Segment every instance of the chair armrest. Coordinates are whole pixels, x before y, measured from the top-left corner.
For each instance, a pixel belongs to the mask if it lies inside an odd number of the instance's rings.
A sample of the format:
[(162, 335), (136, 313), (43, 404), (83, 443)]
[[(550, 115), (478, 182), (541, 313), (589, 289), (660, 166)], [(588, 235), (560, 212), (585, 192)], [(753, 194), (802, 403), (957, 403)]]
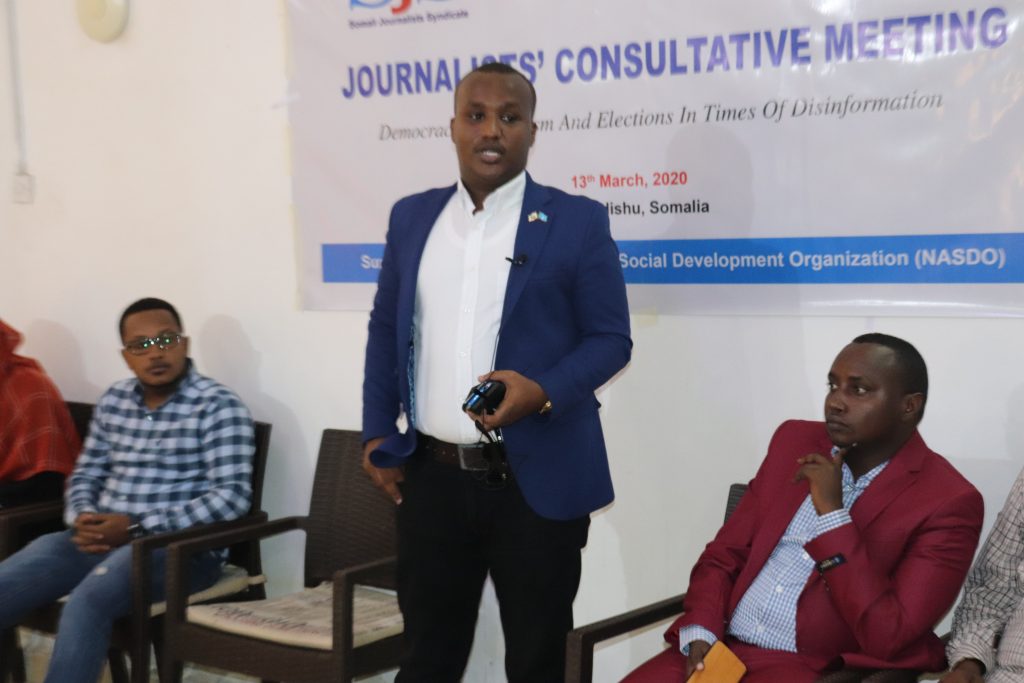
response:
[(133, 551), (133, 557), (140, 552), (146, 553), (158, 548), (165, 547), (173, 543), (211, 535), (216, 533), (227, 532), (241, 528), (247, 528), (255, 524), (266, 523), (268, 515), (264, 512), (256, 512), (235, 519), (193, 526), (184, 529), (141, 537), (132, 541)]
[(64, 507), (63, 501), (59, 499), (6, 508), (0, 511), (0, 523), (14, 527), (27, 522), (46, 521), (56, 516), (62, 519)]
[(359, 565), (335, 572), (332, 578), (336, 588), (351, 590), (357, 584), (378, 574), (383, 570), (397, 567), (397, 556), (390, 556), (381, 559)]
[(292, 530), (304, 529), (307, 517), (303, 516), (295, 516), (266, 521), (266, 513), (260, 513), (262, 520), (238, 525), (238, 527), (222, 531), (210, 528), (210, 533), (198, 535), (194, 538), (172, 542), (168, 548), (168, 556), (177, 555), (186, 559), (197, 553), (221, 548), (245, 541), (259, 540)]
[[(137, 628), (143, 619), (148, 623), (148, 606), (150, 602), (151, 570), (151, 553), (155, 550), (167, 547), (174, 543), (193, 539), (204, 538), (222, 533), (229, 533), (246, 529), (253, 525), (267, 522), (267, 515), (263, 512), (257, 512), (234, 519), (194, 526), (183, 529), (141, 537), (132, 541), (133, 605), (133, 612)], [(231, 544), (229, 542), (210, 549), (218, 549)]]
[(333, 651), (336, 657), (340, 655), (340, 665), (342, 669), (341, 680), (349, 680), (352, 673), (351, 657), (346, 657), (343, 653), (352, 653), (354, 633), (353, 625), (354, 589), (356, 584), (378, 575), (384, 570), (397, 568), (397, 556), (383, 558), (335, 572), (332, 577), (333, 589)]
[[(245, 524), (229, 530), (215, 531), (211, 529), (211, 533), (186, 540), (175, 541), (168, 546), (167, 555), (166, 595), (167, 606), (166, 617), (169, 621), (183, 622), (189, 593), (189, 559), (197, 553), (214, 550), (245, 541), (259, 540), (290, 531), (304, 529), (308, 517), (300, 516), (293, 516), (270, 521), (262, 521)], [(265, 520), (266, 513), (260, 513)]]
[(593, 664), (593, 652), (595, 644), (652, 624), (682, 613), (682, 606), (685, 593), (575, 629), (567, 635), (566, 652), (566, 674), (565, 679), (567, 683), (588, 683), (592, 680)]
[[(132, 606), (131, 619), (133, 631), (138, 635), (133, 641), (132, 662), (148, 661), (142, 650), (148, 649), (150, 642), (150, 612), (152, 575), (151, 556), (154, 550), (165, 548), (176, 542), (207, 537), (218, 533), (229, 533), (246, 529), (252, 525), (266, 522), (267, 513), (257, 512), (234, 519), (197, 525), (183, 529), (141, 537), (132, 541)], [(225, 547), (228, 543), (215, 548)]]
[(64, 506), (63, 501), (58, 499), (8, 508), (0, 510), (0, 560), (10, 556), (17, 549), (16, 544), (19, 532), (26, 526), (43, 522), (58, 522), (63, 523), (63, 514)]

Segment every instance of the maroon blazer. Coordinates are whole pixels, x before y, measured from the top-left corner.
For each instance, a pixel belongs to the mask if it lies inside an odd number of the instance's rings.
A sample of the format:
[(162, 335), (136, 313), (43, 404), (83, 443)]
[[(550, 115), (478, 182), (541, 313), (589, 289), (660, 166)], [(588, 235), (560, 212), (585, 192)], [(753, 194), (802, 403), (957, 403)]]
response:
[[(810, 667), (820, 670), (840, 665), (876, 668), (905, 668), (934, 671), (946, 668), (943, 645), (932, 629), (954, 602), (971, 563), (983, 521), (983, 499), (976, 489), (943, 458), (929, 449), (916, 431), (849, 511), (854, 522), (819, 536), (804, 547), (816, 562), (842, 553), (847, 561), (823, 574), (812, 572), (797, 605), (796, 642), (799, 653)], [(733, 611), (768, 559), (809, 491), (807, 482), (791, 483), (797, 468), (796, 458), (813, 452), (827, 454), (832, 445), (822, 422), (789, 421), (780, 426), (773, 437), (766, 457), (738, 507), (700, 557), (691, 574), (683, 615), (669, 629), (665, 638), (678, 647), (678, 631), (681, 626), (701, 625), (722, 638)]]

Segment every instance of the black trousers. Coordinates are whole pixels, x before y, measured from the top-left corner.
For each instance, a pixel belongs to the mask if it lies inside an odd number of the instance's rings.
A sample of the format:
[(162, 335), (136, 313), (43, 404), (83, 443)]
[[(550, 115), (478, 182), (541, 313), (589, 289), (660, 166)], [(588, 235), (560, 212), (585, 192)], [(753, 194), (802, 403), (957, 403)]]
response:
[(398, 508), (398, 593), (405, 624), (404, 633), (405, 652), (396, 683), (429, 682), (433, 683), (458, 682), (463, 675), (472, 643), (483, 585), (489, 573), (495, 588), (506, 645), (505, 670), (510, 683), (556, 683), (564, 679), (565, 634), (573, 627), (572, 605), (580, 582), (581, 549), (586, 543), (590, 517), (564, 521), (541, 518), (527, 505), (511, 477), (501, 489), (487, 484), (481, 473), (467, 472), (417, 453), (406, 465), (402, 504)]

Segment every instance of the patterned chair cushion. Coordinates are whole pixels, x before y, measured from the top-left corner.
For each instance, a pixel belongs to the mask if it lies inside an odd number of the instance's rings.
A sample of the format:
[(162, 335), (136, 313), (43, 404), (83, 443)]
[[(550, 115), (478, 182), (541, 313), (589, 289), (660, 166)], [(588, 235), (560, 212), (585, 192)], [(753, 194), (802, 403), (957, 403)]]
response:
[[(229, 564), (225, 564), (218, 580), (215, 584), (204, 590), (190, 595), (188, 599), (189, 604), (209, 601), (217, 598), (234, 594), (244, 591), (250, 586), (265, 583), (267, 578), (263, 575), (251, 576), (243, 568)], [(151, 616), (158, 616), (166, 612), (166, 602), (152, 603), (150, 610)]]
[[(328, 651), (332, 649), (333, 589), (331, 582), (325, 582), (313, 588), (268, 600), (193, 606), (187, 609), (187, 621), (218, 630), (287, 645)], [(355, 648), (402, 632), (403, 624), (395, 592), (358, 585), (354, 589), (353, 636)]]

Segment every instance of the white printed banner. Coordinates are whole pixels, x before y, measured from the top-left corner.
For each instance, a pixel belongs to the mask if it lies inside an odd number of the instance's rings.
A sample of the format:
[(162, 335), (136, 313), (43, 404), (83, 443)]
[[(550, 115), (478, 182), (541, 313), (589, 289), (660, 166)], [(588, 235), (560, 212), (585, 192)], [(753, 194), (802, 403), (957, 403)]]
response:
[(296, 218), (300, 234), (304, 306), (316, 309), (366, 309), (372, 300), (390, 207), (402, 195), (455, 182), (459, 172), (448, 131), (454, 88), (461, 76), (483, 61), (503, 61), (521, 70), (538, 90), (538, 134), (528, 167), (536, 181), (593, 197), (607, 205), (633, 309), (662, 312), (1022, 315), (1024, 299), (1024, 0), (977, 5), (929, 0), (888, 1), (808, 0), (639, 3), (607, 0), (522, 0), (502, 3), (467, 0), (292, 0), (289, 4), (292, 59), (291, 105)]

